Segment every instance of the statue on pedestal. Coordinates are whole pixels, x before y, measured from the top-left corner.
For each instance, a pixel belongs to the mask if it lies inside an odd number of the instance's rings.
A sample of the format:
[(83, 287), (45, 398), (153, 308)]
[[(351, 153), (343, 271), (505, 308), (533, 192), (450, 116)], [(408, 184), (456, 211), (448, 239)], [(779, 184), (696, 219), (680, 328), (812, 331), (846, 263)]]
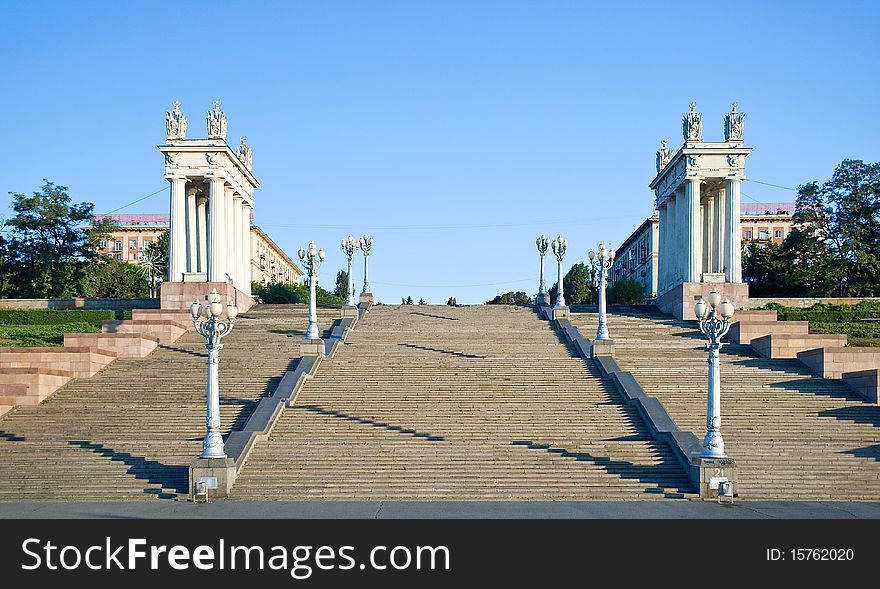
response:
[(668, 139), (663, 139), (661, 149), (657, 151), (656, 158), (657, 173), (666, 167), (669, 162), (671, 158), (671, 152), (668, 147)]
[(252, 151), (250, 147), (246, 145), (247, 137), (243, 135), (240, 139), (240, 144), (237, 150), (237, 154), (240, 160), (245, 166), (250, 171), (252, 167)]
[(696, 103), (692, 102), (690, 105), (690, 111), (683, 119), (683, 131), (685, 142), (702, 142), (702, 114), (696, 111)]
[(209, 139), (225, 139), (227, 130), (226, 127), (227, 125), (226, 116), (220, 108), (220, 101), (216, 99), (213, 103), (214, 107), (212, 111), (208, 111), (207, 122)]
[(180, 140), (185, 139), (186, 132), (187, 120), (180, 109), (180, 100), (173, 100), (174, 107), (172, 111), (166, 111), (166, 126), (167, 140)]
[(733, 102), (731, 105), (731, 111), (725, 116), (725, 141), (742, 141), (743, 137), (743, 133), (744, 113), (737, 112), (737, 103)]

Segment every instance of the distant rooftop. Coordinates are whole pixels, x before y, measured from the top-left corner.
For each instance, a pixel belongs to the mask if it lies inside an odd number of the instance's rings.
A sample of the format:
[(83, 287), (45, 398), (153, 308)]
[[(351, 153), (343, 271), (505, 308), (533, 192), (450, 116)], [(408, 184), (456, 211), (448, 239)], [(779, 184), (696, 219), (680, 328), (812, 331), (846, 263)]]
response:
[[(101, 220), (107, 218), (113, 219), (118, 223), (122, 225), (167, 226), (170, 224), (170, 214), (94, 214), (93, 217), (96, 220)], [(253, 212), (250, 213), (251, 221), (253, 221)]]

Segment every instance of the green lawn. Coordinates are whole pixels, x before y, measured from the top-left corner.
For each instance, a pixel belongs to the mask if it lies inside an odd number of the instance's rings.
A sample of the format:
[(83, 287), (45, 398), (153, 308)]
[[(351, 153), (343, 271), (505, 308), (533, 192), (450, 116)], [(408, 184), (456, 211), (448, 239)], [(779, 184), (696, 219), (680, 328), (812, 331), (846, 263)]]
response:
[(848, 345), (864, 347), (880, 347), (880, 320), (874, 320), (880, 318), (880, 303), (873, 301), (863, 301), (855, 305), (834, 305), (819, 303), (807, 308), (800, 308), (788, 307), (774, 303), (767, 304), (763, 309), (772, 309), (777, 311), (777, 316), (779, 320), (809, 321), (809, 333), (840, 334), (848, 335)]
[(80, 333), (101, 332), (101, 327), (90, 323), (82, 322), (72, 323), (44, 325), (0, 325), (0, 346), (62, 346), (64, 333)]

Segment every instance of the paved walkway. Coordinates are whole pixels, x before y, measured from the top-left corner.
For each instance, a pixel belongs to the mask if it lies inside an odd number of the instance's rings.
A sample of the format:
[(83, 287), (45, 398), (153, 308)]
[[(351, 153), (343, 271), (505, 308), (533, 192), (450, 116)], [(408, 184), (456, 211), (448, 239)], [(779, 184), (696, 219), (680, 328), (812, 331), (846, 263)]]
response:
[(194, 504), (184, 501), (158, 500), (150, 502), (0, 502), (0, 519), (50, 518), (55, 519), (99, 518), (122, 519), (180, 518), (239, 519), (270, 519), (289, 518), (312, 519), (332, 518), (353, 519), (576, 519), (880, 519), (880, 502), (778, 501), (753, 501), (722, 505), (712, 502), (686, 500), (661, 502), (651, 501), (501, 501), (497, 502), (431, 501), (219, 501), (208, 504)]

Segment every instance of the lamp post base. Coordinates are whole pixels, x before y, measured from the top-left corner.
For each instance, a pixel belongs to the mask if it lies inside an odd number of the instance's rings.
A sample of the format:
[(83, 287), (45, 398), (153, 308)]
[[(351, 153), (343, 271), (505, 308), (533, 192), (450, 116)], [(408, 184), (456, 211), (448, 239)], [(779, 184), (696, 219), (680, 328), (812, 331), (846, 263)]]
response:
[(365, 293), (361, 293), (359, 296), (359, 305), (372, 305), (374, 301), (373, 294), (374, 293), (369, 292)]
[(591, 357), (602, 356), (614, 356), (615, 347), (614, 346), (614, 341), (610, 339), (600, 340), (597, 339), (592, 342), (591, 353)]
[(226, 497), (231, 489), (236, 477), (236, 472), (233, 458), (200, 458), (193, 461), (189, 470), (189, 483), (190, 493), (194, 492), (197, 482), (204, 481), (209, 497)]
[(302, 356), (325, 356), (325, 345), (323, 339), (310, 339), (301, 343), (300, 352)]
[(550, 297), (548, 293), (538, 293), (535, 297), (536, 304), (543, 305), (550, 305)]
[(553, 306), (552, 309), (553, 316), (551, 317), (555, 320), (556, 319), (566, 318), (569, 317), (569, 311), (570, 311), (568, 306)]
[(699, 457), (696, 463), (692, 463), (692, 468), (697, 468), (699, 471), (699, 494), (702, 499), (719, 499), (719, 487), (721, 482), (728, 482), (732, 485), (733, 493), (736, 493), (736, 481), (735, 476), (736, 468), (736, 464), (734, 460), (729, 458), (707, 458)]
[(359, 314), (358, 307), (353, 305), (344, 305), (341, 309), (341, 318), (358, 318)]

